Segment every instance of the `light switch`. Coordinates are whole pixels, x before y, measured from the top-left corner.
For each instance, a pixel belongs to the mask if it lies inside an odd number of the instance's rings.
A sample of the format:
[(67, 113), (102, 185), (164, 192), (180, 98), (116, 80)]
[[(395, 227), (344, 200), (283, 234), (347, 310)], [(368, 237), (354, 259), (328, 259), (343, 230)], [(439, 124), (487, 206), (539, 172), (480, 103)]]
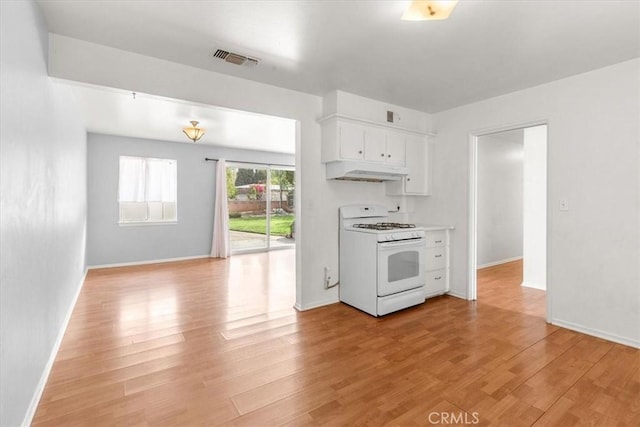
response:
[(561, 198), (559, 204), (559, 210), (562, 211), (569, 211), (569, 203), (567, 198)]

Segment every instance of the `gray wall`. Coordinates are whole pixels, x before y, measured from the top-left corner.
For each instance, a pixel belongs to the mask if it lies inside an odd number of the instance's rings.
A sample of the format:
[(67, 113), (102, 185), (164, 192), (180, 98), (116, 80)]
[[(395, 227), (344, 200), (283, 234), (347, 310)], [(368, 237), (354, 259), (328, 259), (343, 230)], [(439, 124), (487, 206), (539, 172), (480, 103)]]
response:
[(68, 89), (52, 82), (47, 75), (48, 30), (34, 3), (29, 1), (1, 1), (1, 121), (0, 166), (1, 170), (0, 213), (1, 234), (0, 261), (0, 426), (16, 426), (28, 420), (34, 407), (31, 403), (43, 383), (53, 349), (80, 288), (85, 266), (86, 196), (86, 132)]
[(478, 138), (478, 152), (477, 217), (477, 261), (479, 267), (487, 266), (523, 256), (523, 158), (524, 150), (522, 142), (522, 133), (520, 133), (520, 141), (515, 143), (492, 136), (486, 136)]
[[(88, 134), (88, 218), (87, 264), (94, 266), (209, 255), (211, 247), (216, 162), (205, 162), (205, 157), (239, 161), (287, 164), (293, 165), (295, 160), (293, 155), (223, 148), (206, 145), (160, 141), (96, 134)], [(127, 226), (118, 226), (118, 206), (117, 199), (118, 189), (119, 159), (120, 155), (177, 159), (178, 224)]]

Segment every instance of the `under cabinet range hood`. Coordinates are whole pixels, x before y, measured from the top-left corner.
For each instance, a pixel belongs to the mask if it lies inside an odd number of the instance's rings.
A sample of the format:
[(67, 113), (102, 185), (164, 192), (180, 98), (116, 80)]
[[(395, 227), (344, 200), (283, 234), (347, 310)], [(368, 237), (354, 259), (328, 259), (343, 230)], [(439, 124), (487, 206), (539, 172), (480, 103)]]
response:
[(326, 163), (326, 179), (332, 179), (375, 182), (392, 181), (397, 181), (408, 175), (409, 171), (406, 167), (359, 161), (342, 161), (334, 161)]

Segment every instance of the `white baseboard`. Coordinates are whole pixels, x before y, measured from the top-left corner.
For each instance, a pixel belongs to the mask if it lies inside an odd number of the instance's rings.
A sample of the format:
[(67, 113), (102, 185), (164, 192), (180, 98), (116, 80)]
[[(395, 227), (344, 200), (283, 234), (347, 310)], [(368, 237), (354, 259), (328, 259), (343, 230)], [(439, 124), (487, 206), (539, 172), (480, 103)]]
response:
[(202, 255), (185, 257), (161, 259), (141, 261), (120, 263), (98, 265), (88, 266), (88, 270), (97, 269), (107, 268), (122, 267), (131, 266), (152, 264), (173, 262), (189, 260), (198, 259), (208, 258), (211, 256), (208, 254), (206, 255)]
[(509, 258), (493, 262), (487, 263), (480, 265), (477, 266), (477, 269), (479, 269), (500, 265), (506, 263), (521, 260), (524, 258), (521, 256), (517, 257)]
[(459, 293), (455, 291), (449, 290), (446, 294), (454, 297), (466, 300), (468, 300), (467, 296), (463, 294)]
[(551, 324), (599, 338), (632, 347), (640, 349), (640, 340), (636, 340), (620, 336), (599, 330), (586, 327), (570, 322), (557, 319), (552, 319)]
[(294, 308), (299, 311), (304, 311), (328, 305), (337, 303), (339, 302), (339, 298), (338, 297), (334, 297), (325, 300), (317, 301), (305, 304), (301, 306), (298, 304), (294, 304)]
[(536, 289), (546, 291), (546, 286), (543, 286), (536, 283), (526, 282), (524, 280), (521, 284), (521, 286)]
[(69, 307), (55, 341), (48, 360), (35, 391), (29, 406), (22, 423), (22, 427), (27, 427), (31, 425), (41, 398), (49, 376), (63, 339), (72, 315), (74, 309), (82, 289), (87, 275), (88, 269), (86, 268), (77, 287), (77, 290)]

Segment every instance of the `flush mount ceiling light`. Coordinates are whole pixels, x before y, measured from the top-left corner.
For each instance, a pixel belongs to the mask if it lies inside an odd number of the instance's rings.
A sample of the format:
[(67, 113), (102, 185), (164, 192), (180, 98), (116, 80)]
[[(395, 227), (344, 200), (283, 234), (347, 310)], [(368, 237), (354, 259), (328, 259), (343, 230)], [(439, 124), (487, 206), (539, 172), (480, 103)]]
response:
[(457, 4), (458, 0), (413, 0), (405, 10), (401, 18), (403, 20), (413, 21), (430, 20), (440, 20), (447, 19)]
[(197, 121), (190, 121), (192, 127), (188, 127), (183, 129), (183, 133), (190, 139), (194, 142), (196, 142), (205, 134), (205, 130), (196, 126), (200, 123)]

